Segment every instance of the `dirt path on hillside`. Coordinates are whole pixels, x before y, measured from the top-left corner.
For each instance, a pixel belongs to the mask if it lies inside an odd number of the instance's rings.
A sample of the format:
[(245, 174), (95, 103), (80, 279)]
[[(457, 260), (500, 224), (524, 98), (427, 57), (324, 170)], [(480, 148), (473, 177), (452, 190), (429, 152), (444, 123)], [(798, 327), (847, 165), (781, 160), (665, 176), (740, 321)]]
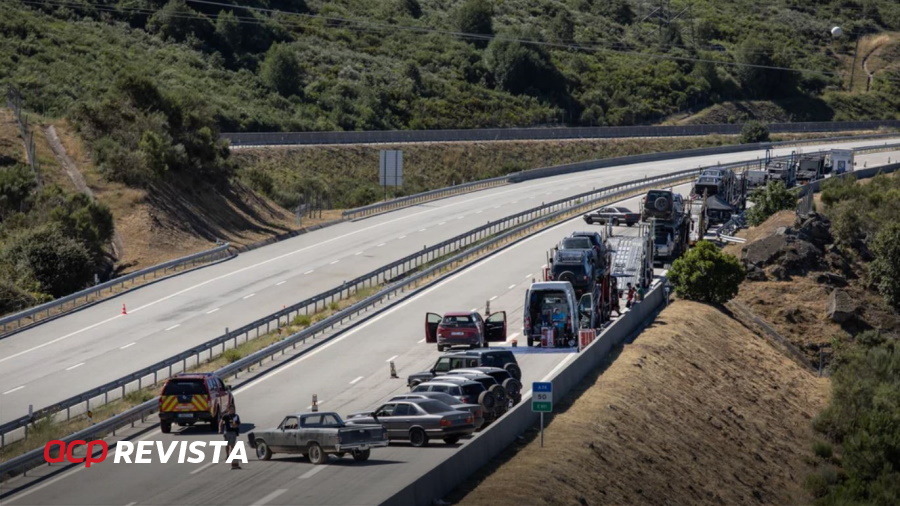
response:
[(816, 378), (737, 322), (712, 307), (678, 300), (663, 311), (655, 323), (624, 350), (602, 375), (586, 379), (575, 394), (562, 402), (546, 428), (544, 449), (531, 432), (525, 441), (506, 450), (492, 470), (484, 470), (446, 499), (461, 504), (509, 505), (532, 504), (598, 505), (651, 504), (798, 504), (810, 501), (800, 485), (810, 470), (806, 462), (814, 439), (810, 421), (826, 404), (829, 380)]
[[(56, 131), (55, 126), (51, 125), (45, 129), (47, 139), (54, 154), (61, 164), (77, 190), (94, 200), (94, 194), (88, 186), (81, 172), (75, 163), (68, 155), (65, 148), (59, 138)], [(121, 236), (118, 231), (114, 231), (112, 242), (111, 242), (114, 254), (117, 259), (123, 259), (125, 254), (124, 245)]]

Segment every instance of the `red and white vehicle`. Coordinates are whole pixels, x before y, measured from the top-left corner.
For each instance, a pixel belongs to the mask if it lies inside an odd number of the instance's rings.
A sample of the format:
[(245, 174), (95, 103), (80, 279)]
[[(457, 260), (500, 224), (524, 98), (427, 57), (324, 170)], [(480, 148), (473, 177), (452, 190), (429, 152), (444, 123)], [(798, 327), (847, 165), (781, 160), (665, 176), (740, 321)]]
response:
[(426, 342), (437, 344), (438, 351), (455, 346), (469, 346), (470, 348), (487, 347), (490, 341), (496, 341), (505, 342), (507, 333), (506, 316), (505, 310), (488, 315), (486, 320), (477, 312), (449, 312), (442, 316), (436, 313), (426, 313), (425, 329), (426, 333)]

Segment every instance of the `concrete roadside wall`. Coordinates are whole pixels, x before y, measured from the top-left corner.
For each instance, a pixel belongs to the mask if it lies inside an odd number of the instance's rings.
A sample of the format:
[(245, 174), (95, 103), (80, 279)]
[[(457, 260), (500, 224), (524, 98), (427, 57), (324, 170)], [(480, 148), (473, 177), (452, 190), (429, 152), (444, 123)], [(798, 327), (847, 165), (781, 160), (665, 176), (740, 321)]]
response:
[[(382, 503), (386, 505), (430, 505), (435, 500), (445, 496), (512, 443), (518, 437), (537, 422), (539, 415), (531, 411), (530, 397), (526, 397), (521, 403), (486, 430), (478, 434), (450, 457), (405, 487)], [(620, 345), (654, 314), (664, 302), (664, 290), (661, 283), (647, 293), (644, 301), (638, 304), (611, 325), (590, 345), (579, 354), (576, 359), (552, 378), (554, 399), (560, 400), (592, 370), (600, 366), (616, 346)]]

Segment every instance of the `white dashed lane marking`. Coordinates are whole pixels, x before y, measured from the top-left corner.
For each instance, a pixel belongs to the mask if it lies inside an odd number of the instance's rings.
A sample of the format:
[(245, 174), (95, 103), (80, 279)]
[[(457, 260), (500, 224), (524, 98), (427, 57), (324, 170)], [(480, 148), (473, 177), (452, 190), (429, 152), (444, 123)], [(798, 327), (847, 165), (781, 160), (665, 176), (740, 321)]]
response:
[(180, 326), (182, 324), (176, 324), (174, 325), (169, 327), (164, 330), (166, 331), (172, 330)]
[(277, 283), (276, 282), (276, 286), (279, 286), (287, 282), (286, 281), (286, 280), (282, 281), (281, 281)]
[(256, 295), (254, 294), (256, 293), (253, 293), (248, 295), (242, 298), (245, 300), (248, 299)]
[(215, 312), (219, 311), (219, 308), (214, 308), (216, 309), (213, 309), (207, 312), (206, 314), (211, 314)]
[(3, 395), (9, 394), (25, 388), (25, 386), (24, 385), (12, 389), (5, 392), (3, 392)]
[(359, 376), (350, 382), (350, 385), (352, 385), (358, 382), (364, 378), (363, 376)]
[(119, 348), (122, 350), (123, 350), (132, 346), (136, 344), (137, 343), (133, 342), (132, 343), (125, 345)]

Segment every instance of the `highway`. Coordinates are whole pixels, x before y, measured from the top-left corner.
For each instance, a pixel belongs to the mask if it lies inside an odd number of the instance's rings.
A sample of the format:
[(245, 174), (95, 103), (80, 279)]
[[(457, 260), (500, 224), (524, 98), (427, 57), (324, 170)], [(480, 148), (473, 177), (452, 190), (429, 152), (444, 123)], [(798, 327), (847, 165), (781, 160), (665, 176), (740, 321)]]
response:
[[(601, 230), (599, 225), (588, 226), (579, 217), (530, 237), (424, 290), (319, 348), (233, 391), (243, 423), (265, 428), (276, 426), (287, 413), (307, 410), (313, 394), (318, 394), (320, 411), (337, 411), (342, 415), (374, 407), (392, 395), (408, 391), (405, 379), (409, 374), (428, 369), (439, 355), (434, 344), (424, 344), (423, 321), (426, 312), (481, 309), (490, 298), (492, 311), (507, 310), (509, 340), (516, 336), (522, 345), (513, 349), (521, 366), (526, 393), (530, 393), (531, 382), (540, 381), (575, 357), (570, 349), (527, 349), (521, 335), (525, 291), (533, 278), (539, 278), (546, 251), (574, 230)], [(217, 465), (160, 463), (137, 465), (113, 464), (111, 460), (87, 469), (80, 467), (3, 501), (10, 505), (148, 505), (197, 504), (252, 505), (268, 498), (268, 504), (378, 504), (446, 458), (458, 445), (475, 443), (478, 437), (450, 446), (438, 441), (425, 448), (413, 448), (404, 443), (393, 443), (389, 448), (373, 450), (371, 460), (360, 465), (347, 458), (332, 461), (328, 466), (315, 466), (295, 457), (276, 454), (270, 462), (257, 461), (254, 454), (241, 471), (233, 471), (224, 462)], [(166, 435), (155, 429), (140, 438), (153, 441), (204, 440), (219, 439), (200, 427)], [(389, 359), (397, 365), (399, 379), (389, 379)], [(616, 227), (616, 233), (637, 234), (638, 228)], [(624, 203), (636, 210), (637, 197)], [(675, 189), (687, 193), (688, 184)]]
[[(0, 340), (0, 423), (25, 415), (29, 404), (41, 408), (151, 364), (222, 334), (227, 326), (233, 329), (406, 255), (492, 220), (596, 187), (698, 166), (755, 158), (763, 153), (750, 152), (617, 167), (531, 181), (454, 197), (356, 222), (343, 223), (239, 255), (234, 259), (147, 286)], [(898, 153), (881, 153), (857, 158), (858, 165), (882, 163), (890, 156), (896, 161)], [(884, 144), (884, 140), (840, 144), (832, 147)], [(127, 304), (128, 315), (121, 315), (122, 304)], [(775, 154), (788, 154), (790, 149), (784, 149)]]

